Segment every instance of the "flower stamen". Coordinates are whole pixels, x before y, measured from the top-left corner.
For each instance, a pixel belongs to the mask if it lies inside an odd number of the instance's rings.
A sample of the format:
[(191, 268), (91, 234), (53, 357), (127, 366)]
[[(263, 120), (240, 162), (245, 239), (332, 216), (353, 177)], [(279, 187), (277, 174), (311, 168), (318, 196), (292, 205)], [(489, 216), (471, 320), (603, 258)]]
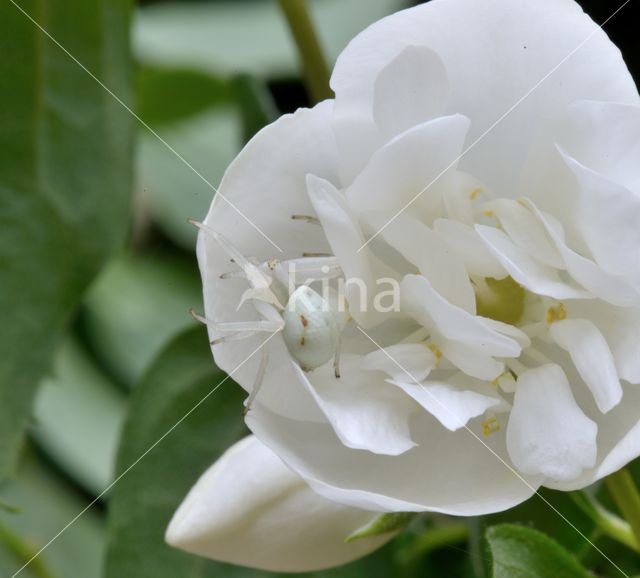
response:
[(554, 322), (563, 320), (567, 318), (567, 312), (564, 304), (560, 303), (557, 307), (549, 307), (547, 311), (546, 317), (546, 321), (549, 326)]

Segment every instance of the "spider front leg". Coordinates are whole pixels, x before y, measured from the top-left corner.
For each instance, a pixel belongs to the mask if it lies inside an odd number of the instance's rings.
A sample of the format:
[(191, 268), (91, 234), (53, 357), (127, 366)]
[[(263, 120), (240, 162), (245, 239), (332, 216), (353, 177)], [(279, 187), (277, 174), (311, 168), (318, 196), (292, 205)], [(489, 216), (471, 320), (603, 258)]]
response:
[(268, 354), (262, 347), (261, 352), (261, 357), (260, 362), (253, 386), (251, 391), (245, 402), (243, 412), (243, 416), (247, 415), (251, 408), (251, 406), (257, 395), (263, 383), (266, 372), (268, 361)]
[(228, 334), (211, 341), (212, 346), (223, 342), (230, 341), (234, 341), (248, 338), (260, 333), (274, 333), (282, 330), (284, 323), (280, 320), (233, 321), (227, 322), (218, 322), (212, 321), (198, 314), (192, 309), (190, 312), (193, 318), (215, 331)]

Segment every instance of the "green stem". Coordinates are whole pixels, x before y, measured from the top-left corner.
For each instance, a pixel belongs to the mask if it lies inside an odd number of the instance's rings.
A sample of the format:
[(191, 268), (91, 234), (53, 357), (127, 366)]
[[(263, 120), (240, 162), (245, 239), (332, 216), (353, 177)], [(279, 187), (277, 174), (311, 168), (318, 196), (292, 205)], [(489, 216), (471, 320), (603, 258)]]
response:
[(627, 469), (622, 469), (610, 475), (605, 479), (605, 483), (608, 490), (620, 511), (629, 524), (636, 540), (636, 549), (640, 542), (640, 493), (630, 473)]
[(32, 574), (38, 578), (55, 578), (45, 565), (42, 559), (38, 557), (33, 558), (37, 551), (37, 549), (33, 547), (22, 538), (4, 526), (0, 525), (0, 540), (5, 546), (19, 561), (22, 564), (30, 562), (29, 568)]
[(295, 41), (303, 64), (306, 84), (311, 98), (315, 103), (334, 96), (329, 85), (329, 71), (317, 36), (310, 16), (306, 0), (278, 0), (281, 8), (286, 18)]
[(636, 551), (640, 551), (640, 546), (636, 540), (630, 525), (624, 520), (604, 508), (596, 499), (581, 491), (576, 491), (568, 493), (574, 502), (595, 524), (598, 530), (603, 534), (623, 544)]

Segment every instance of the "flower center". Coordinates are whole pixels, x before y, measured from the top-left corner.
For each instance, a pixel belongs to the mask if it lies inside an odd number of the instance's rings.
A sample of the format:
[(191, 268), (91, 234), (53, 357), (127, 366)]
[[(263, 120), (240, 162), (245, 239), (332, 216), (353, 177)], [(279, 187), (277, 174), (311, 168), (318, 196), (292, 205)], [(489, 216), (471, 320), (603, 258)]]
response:
[(512, 325), (517, 325), (523, 315), (525, 307), (525, 289), (509, 276), (500, 280), (492, 278), (472, 278), (476, 300), (477, 314), (486, 317)]

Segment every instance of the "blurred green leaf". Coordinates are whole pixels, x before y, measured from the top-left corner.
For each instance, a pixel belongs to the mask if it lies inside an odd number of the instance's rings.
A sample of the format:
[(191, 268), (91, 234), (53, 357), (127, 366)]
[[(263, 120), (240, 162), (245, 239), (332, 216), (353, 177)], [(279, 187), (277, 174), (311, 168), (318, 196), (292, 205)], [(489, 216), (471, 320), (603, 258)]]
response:
[(39, 445), (58, 465), (91, 494), (98, 495), (111, 482), (118, 439), (126, 407), (126, 397), (119, 387), (110, 381), (91, 360), (74, 337), (68, 337), (55, 356), (53, 376), (44, 380), (36, 399), (35, 408), (35, 424), (31, 431)]
[[(168, 66), (181, 66), (192, 67), (218, 74), (245, 72), (264, 78), (296, 73), (299, 67), (296, 49), (275, 1), (236, 2), (230, 0), (226, 2), (204, 3), (189, 2), (152, 5), (138, 9), (134, 23), (134, 45), (136, 53), (142, 62)], [(370, 24), (404, 6), (402, 0), (315, 0), (309, 5), (329, 62), (333, 62), (352, 37)]]
[[(191, 169), (153, 135), (144, 130), (140, 136), (137, 162), (140, 185), (154, 220), (171, 239), (181, 246), (191, 250), (195, 247), (196, 229), (187, 223), (187, 218), (204, 219), (214, 194), (212, 187), (217, 187), (225, 170), (240, 149), (242, 130), (242, 121), (237, 107), (217, 107), (190, 118), (181, 123), (159, 128), (157, 133), (191, 164)], [(194, 168), (202, 177), (195, 173)]]
[[(15, 480), (5, 482), (0, 489), (0, 497), (20, 508), (18, 513), (0, 513), (0, 576), (11, 576), (43, 547), (87, 506), (89, 499), (56, 474), (48, 465), (31, 453), (21, 463)], [(101, 578), (101, 566), (105, 543), (105, 524), (98, 510), (92, 509), (86, 512), (38, 556), (35, 562), (19, 574), (20, 578), (44, 578), (47, 574), (53, 578)]]
[(235, 98), (241, 112), (243, 131), (243, 142), (247, 142), (262, 128), (276, 119), (279, 114), (272, 97), (264, 82), (252, 76), (245, 74), (241, 74), (234, 78), (233, 83)]
[(195, 323), (189, 313), (190, 307), (198, 308), (202, 300), (201, 287), (194, 256), (192, 264), (175, 256), (147, 254), (123, 254), (114, 259), (105, 269), (92, 288), (86, 299), (83, 317), (83, 327), (98, 356), (122, 382), (132, 386), (158, 353), (176, 334)]
[(490, 560), (491, 578), (594, 578), (577, 561), (574, 557), (556, 542), (544, 534), (535, 530), (516, 525), (504, 524), (489, 528), (485, 534)]
[[(243, 392), (233, 381), (227, 380), (115, 485), (109, 504), (109, 543), (105, 578), (121, 578), (125, 576), (182, 577), (205, 576), (201, 560), (174, 549), (164, 543), (163, 535), (172, 514), (200, 474), (225, 450), (246, 432), (241, 413)], [(198, 327), (177, 337), (162, 353), (134, 390), (130, 412), (124, 427), (117, 462), (117, 472), (124, 471), (177, 423), (224, 378), (224, 374), (214, 367), (205, 329)]]
[(529, 525), (548, 535), (562, 546), (577, 556), (580, 556), (593, 547), (584, 537), (591, 539), (596, 529), (594, 521), (576, 503), (568, 493), (541, 488), (536, 495), (520, 505), (500, 513), (486, 516), (479, 519), (479, 523), (483, 528), (503, 523), (520, 523)]
[[(10, 2), (0, 3), (0, 16), (3, 28), (0, 38), (0, 77), (3, 81), (0, 97), (0, 298), (0, 479), (11, 469), (30, 414), (36, 384), (47, 370), (54, 351), (76, 303), (109, 254), (123, 242), (128, 226), (131, 166), (132, 125), (130, 116), (117, 102)], [(19, 4), (124, 101), (130, 101), (131, 71), (128, 46), (129, 0), (52, 0), (46, 3), (24, 0)]]
[(179, 121), (203, 111), (209, 107), (229, 102), (232, 95), (231, 85), (227, 80), (198, 71), (184, 68), (167, 68), (141, 65), (138, 72), (137, 87), (138, 115), (147, 123), (151, 125), (164, 124)]

